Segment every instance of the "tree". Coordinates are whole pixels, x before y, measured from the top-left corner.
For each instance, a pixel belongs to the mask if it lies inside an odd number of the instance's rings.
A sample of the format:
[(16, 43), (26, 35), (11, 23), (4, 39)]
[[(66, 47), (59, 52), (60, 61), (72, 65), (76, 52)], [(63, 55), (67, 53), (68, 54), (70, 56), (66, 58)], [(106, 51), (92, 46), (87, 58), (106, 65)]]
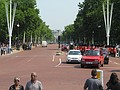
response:
[(74, 41), (74, 33), (73, 35), (74, 29), (74, 25), (72, 24), (65, 26), (65, 31), (63, 31), (63, 35), (62, 40), (63, 40), (68, 43), (70, 43), (70, 41)]
[[(39, 9), (37, 9), (36, 2), (36, 0), (11, 0), (16, 3), (17, 3), (17, 6), (15, 16), (13, 31), (12, 36), (12, 41), (15, 41), (16, 37), (18, 37), (18, 29), (19, 31), (19, 37), (21, 38), (18, 38), (22, 41), (24, 31), (25, 33), (26, 31), (26, 37), (29, 39), (27, 40), (29, 43), (30, 39), (30, 37), (32, 33), (33, 37), (37, 36), (38, 38), (41, 34), (41, 28), (39, 27), (42, 27), (43, 20), (41, 19)], [(1, 27), (0, 30), (0, 42), (4, 42), (5, 44), (5, 40), (7, 44), (8, 42), (8, 35), (7, 22), (6, 17), (5, 6), (5, 2), (8, 2), (9, 5), (9, 0), (1, 0), (0, 3), (0, 20), (1, 18), (0, 27)], [(45, 34), (46, 38), (48, 33), (49, 37), (50, 35), (49, 39), (52, 38), (52, 34), (51, 31), (47, 25), (46, 24), (44, 25), (47, 31), (46, 32), (46, 36)], [(21, 26), (17, 27), (17, 25), (18, 24)]]

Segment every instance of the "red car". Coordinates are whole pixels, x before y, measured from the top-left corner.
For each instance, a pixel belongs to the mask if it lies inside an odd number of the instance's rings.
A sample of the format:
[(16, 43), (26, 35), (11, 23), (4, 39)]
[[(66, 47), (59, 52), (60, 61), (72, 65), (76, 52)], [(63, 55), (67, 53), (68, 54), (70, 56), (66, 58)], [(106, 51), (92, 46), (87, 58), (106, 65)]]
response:
[(67, 44), (62, 44), (61, 47), (61, 51), (68, 51), (69, 47), (69, 45)]
[(98, 49), (94, 48), (96, 49), (86, 49), (82, 58), (81, 63), (81, 68), (85, 67), (86, 66), (93, 66), (99, 68), (102, 66), (103, 67), (104, 62), (104, 58), (101, 52), (101, 49), (97, 48)]

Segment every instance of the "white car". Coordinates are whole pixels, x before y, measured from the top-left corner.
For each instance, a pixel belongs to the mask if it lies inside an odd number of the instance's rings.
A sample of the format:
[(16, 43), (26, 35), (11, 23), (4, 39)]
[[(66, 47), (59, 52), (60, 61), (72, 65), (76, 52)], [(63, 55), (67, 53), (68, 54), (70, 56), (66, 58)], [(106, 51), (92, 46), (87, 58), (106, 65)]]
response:
[(69, 50), (67, 54), (67, 61), (65, 62), (70, 63), (80, 63), (81, 61), (82, 55), (80, 50)]

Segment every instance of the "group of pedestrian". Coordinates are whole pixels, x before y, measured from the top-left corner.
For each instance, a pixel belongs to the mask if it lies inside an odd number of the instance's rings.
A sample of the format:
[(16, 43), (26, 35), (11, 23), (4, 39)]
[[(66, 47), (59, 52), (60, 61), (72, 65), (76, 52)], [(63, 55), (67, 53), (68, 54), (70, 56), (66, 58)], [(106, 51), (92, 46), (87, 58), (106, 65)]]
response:
[[(92, 77), (87, 79), (85, 82), (84, 86), (84, 90), (120, 90), (120, 81), (116, 73), (112, 73), (108, 82), (106, 83), (107, 89), (103, 89), (102, 83), (97, 77), (97, 71), (98, 70), (94, 69), (91, 71), (91, 75)], [(38, 79), (37, 81), (37, 76), (36, 72), (32, 72), (31, 75), (31, 80), (27, 82), (25, 88), (24, 87), (24, 86), (20, 84), (20, 78), (19, 77), (15, 77), (14, 80), (14, 84), (9, 87), (9, 90), (43, 90), (42, 84)]]
[(14, 80), (14, 84), (9, 87), (9, 90), (42, 90), (43, 89), (42, 84), (38, 79), (37, 81), (37, 76), (36, 72), (32, 72), (31, 75), (31, 80), (27, 82), (25, 88), (24, 87), (24, 86), (20, 84), (20, 78), (19, 77), (15, 77)]
[(108, 82), (106, 83), (107, 89), (103, 89), (102, 83), (97, 77), (97, 71), (98, 70), (94, 69), (91, 71), (91, 75), (92, 77), (87, 79), (84, 85), (84, 90), (120, 90), (120, 81), (116, 73), (112, 73)]

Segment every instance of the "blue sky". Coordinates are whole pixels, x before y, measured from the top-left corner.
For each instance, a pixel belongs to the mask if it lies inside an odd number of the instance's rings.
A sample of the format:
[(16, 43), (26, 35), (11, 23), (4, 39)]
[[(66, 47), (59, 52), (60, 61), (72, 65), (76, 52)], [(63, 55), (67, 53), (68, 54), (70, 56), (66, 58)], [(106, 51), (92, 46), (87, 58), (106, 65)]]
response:
[(70, 24), (73, 24), (75, 19), (76, 19), (76, 16), (78, 12), (79, 8), (78, 6), (79, 2), (83, 2), (85, 0), (36, 0), (37, 3), (37, 7), (40, 11), (40, 15), (43, 21), (46, 22), (47, 25), (49, 25), (50, 29), (55, 30), (64, 30), (64, 26), (66, 26)]

